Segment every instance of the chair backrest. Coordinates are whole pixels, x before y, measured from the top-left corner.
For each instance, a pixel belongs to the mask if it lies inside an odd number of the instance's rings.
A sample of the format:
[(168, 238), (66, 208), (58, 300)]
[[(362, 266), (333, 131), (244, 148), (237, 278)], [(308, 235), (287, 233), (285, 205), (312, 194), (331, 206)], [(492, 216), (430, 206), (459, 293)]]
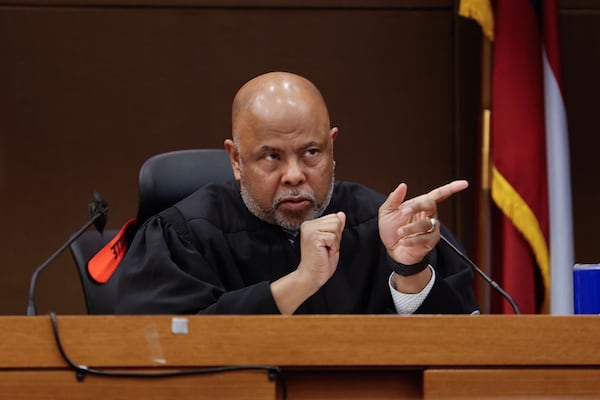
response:
[(142, 224), (145, 220), (174, 204), (208, 183), (223, 183), (234, 179), (228, 152), (223, 149), (192, 149), (168, 152), (156, 155), (148, 159), (140, 169), (139, 180), (139, 202), (137, 218), (138, 225)]
[[(125, 242), (119, 241), (119, 248), (123, 243), (126, 247), (139, 226), (150, 217), (174, 204), (208, 183), (223, 183), (233, 179), (233, 173), (228, 154), (224, 149), (192, 149), (167, 152), (151, 157), (144, 162), (139, 172), (139, 200), (137, 217), (130, 229), (121, 229), (126, 235)], [(104, 248), (120, 232), (117, 230), (108, 230), (102, 235), (94, 231), (87, 231), (70, 246), (82, 283), (88, 314), (114, 314), (119, 267), (115, 269), (104, 283), (98, 283), (90, 274), (88, 267), (89, 262), (100, 250), (105, 251), (110, 250)]]
[(113, 275), (106, 283), (102, 284), (96, 282), (91, 278), (87, 269), (88, 261), (99, 251), (112, 240), (119, 231), (116, 229), (105, 230), (102, 235), (99, 232), (90, 230), (85, 232), (76, 240), (70, 246), (70, 250), (78, 270), (88, 314), (114, 314), (114, 301), (116, 293), (116, 282), (117, 276)]

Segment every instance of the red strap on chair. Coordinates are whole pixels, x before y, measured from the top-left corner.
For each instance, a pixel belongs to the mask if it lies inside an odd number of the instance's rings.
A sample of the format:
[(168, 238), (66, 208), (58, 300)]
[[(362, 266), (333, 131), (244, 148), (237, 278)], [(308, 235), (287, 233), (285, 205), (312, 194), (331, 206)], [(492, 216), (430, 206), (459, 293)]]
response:
[(129, 228), (135, 223), (136, 219), (132, 218), (126, 222), (114, 238), (109, 242), (88, 261), (88, 272), (91, 278), (96, 282), (102, 284), (108, 281), (126, 253), (128, 247), (128, 243), (126, 239), (126, 235)]

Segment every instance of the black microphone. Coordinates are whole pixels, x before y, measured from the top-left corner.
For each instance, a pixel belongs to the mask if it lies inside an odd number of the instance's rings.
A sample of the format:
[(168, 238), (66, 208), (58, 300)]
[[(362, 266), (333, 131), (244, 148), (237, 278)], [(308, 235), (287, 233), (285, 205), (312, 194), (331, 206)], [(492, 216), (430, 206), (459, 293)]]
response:
[(93, 194), (93, 199), (88, 208), (91, 218), (57, 250), (35, 270), (31, 278), (28, 302), (27, 311), (28, 316), (36, 315), (35, 296), (35, 291), (38, 278), (42, 271), (52, 262), (68, 247), (88, 229), (93, 224), (102, 235), (107, 220), (108, 206), (106, 202), (99, 193), (95, 192)]
[(486, 282), (500, 293), (511, 305), (516, 315), (522, 314), (521, 313), (514, 299), (493, 280), (488, 276), (472, 261), (465, 255), (455, 246), (446, 238), (440, 233), (441, 240), (447, 245), (458, 255), (472, 267)]
[(106, 201), (102, 198), (100, 194), (94, 191), (93, 195), (93, 199), (90, 203), (88, 207), (89, 213), (92, 218), (96, 217), (93, 222), (94, 225), (97, 231), (102, 235), (107, 221), (108, 206)]

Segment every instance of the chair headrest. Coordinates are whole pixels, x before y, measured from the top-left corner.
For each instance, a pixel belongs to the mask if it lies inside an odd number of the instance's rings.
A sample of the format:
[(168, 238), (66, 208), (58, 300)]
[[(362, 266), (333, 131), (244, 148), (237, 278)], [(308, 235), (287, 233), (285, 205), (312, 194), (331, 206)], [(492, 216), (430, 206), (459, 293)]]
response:
[(208, 183), (223, 183), (233, 180), (233, 173), (228, 153), (223, 149), (190, 149), (167, 152), (156, 155), (145, 161), (140, 170), (139, 177), (139, 201), (137, 219), (137, 224), (141, 225), (145, 220), (174, 204)]

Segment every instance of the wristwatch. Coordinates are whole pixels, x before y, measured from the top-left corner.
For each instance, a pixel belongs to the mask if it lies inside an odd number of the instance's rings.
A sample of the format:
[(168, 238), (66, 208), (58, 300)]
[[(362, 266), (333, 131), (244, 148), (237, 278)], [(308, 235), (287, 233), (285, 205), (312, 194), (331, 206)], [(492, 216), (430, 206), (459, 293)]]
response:
[(403, 276), (410, 276), (418, 273), (422, 271), (429, 266), (430, 258), (430, 253), (427, 253), (423, 259), (423, 260), (415, 264), (409, 265), (399, 263), (392, 259), (388, 253), (387, 257), (389, 258), (390, 262), (391, 269), (396, 273)]

